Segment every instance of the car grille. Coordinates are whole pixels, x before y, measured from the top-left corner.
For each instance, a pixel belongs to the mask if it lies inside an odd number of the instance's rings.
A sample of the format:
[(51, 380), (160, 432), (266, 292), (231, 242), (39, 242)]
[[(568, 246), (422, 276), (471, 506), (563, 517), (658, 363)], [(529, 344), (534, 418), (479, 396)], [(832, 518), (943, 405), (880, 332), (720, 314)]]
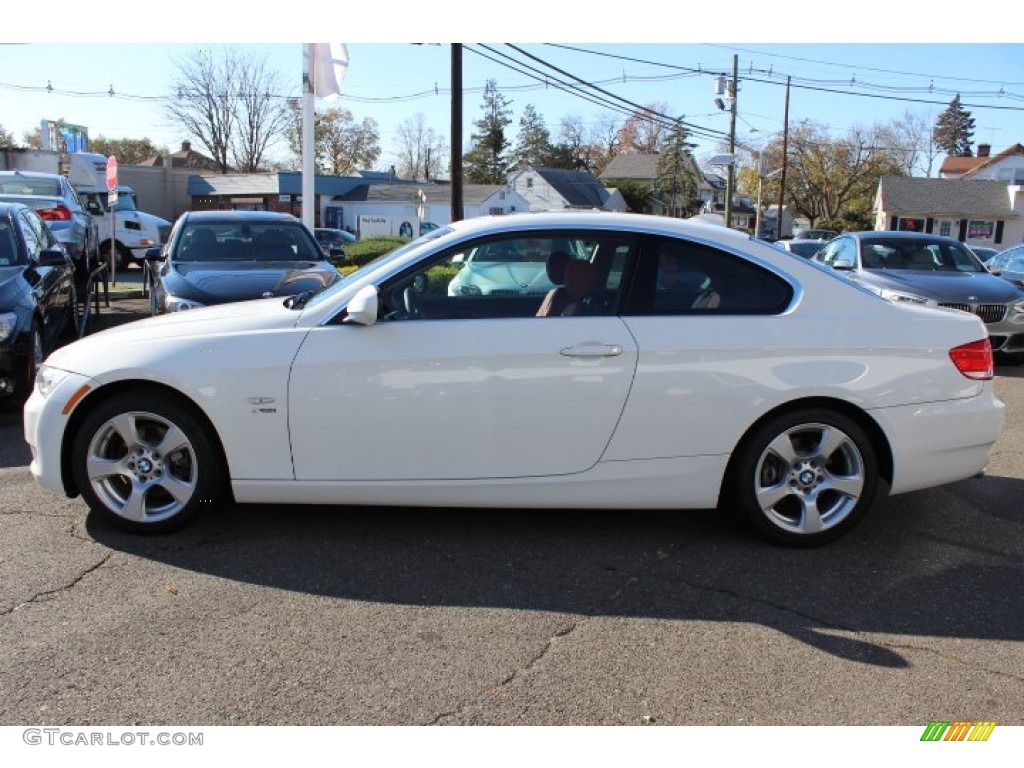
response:
[(988, 304), (974, 305), (959, 303), (941, 303), (940, 306), (947, 308), (955, 309), (978, 315), (986, 324), (1000, 322), (1005, 319), (1007, 312), (1007, 306), (1003, 304)]

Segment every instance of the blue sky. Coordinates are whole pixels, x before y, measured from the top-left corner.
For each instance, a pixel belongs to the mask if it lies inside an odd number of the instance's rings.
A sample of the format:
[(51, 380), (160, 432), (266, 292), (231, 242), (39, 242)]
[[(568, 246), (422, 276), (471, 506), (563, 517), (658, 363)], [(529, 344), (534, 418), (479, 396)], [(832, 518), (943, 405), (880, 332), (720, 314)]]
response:
[[(941, 37), (915, 23), (916, 35), (884, 39), (901, 28), (901, 13), (914, 16), (915, 6), (871, 14), (869, 2), (861, 16), (889, 17), (886, 30), (854, 24), (827, 44), (735, 42), (744, 39), (799, 39), (795, 31), (805, 25), (785, 3), (766, 14), (764, 5), (738, 6), (747, 34), (717, 28), (711, 13), (700, 19), (679, 12), (679, 27), (669, 26), (674, 42), (658, 40), (662, 26), (652, 21), (580, 20), (570, 12), (528, 0), (498, 28), (482, 21), (445, 26), (436, 20), (426, 27), (446, 40), (535, 40), (539, 33), (527, 22), (543, 13), (555, 44), (517, 43), (518, 52), (499, 42), (467, 43), (463, 60), (465, 140), (479, 116), (483, 83), (492, 78), (512, 104), (514, 121), (508, 132), (514, 136), (523, 107), (531, 103), (554, 131), (564, 116), (575, 115), (590, 123), (610, 114), (625, 120), (624, 114), (537, 81), (526, 68), (546, 69), (524, 51), (629, 103), (667, 103), (669, 111), (706, 130), (707, 138), (698, 138), (697, 158), (715, 153), (717, 136), (729, 130), (729, 116), (714, 105), (715, 73), (731, 71), (733, 55), (738, 57), (741, 86), (738, 103), (737, 137), (751, 144), (782, 130), (786, 76), (792, 76), (790, 123), (806, 119), (827, 125), (838, 136), (853, 126), (889, 121), (909, 110), (933, 119), (958, 92), (976, 120), (975, 143), (991, 143), (995, 152), (1024, 139), (1024, 44), (981, 40), (955, 43), (930, 43)], [(113, 27), (90, 18), (75, 39), (43, 38), (29, 43), (0, 45), (0, 123), (19, 138), (47, 118), (86, 126), (91, 136), (150, 138), (174, 151), (186, 137), (163, 118), (158, 100), (169, 92), (177, 59), (228, 44), (262, 51), (286, 80), (292, 97), (301, 93), (301, 42), (304, 34), (349, 41), (350, 65), (340, 98), (318, 102), (318, 109), (336, 105), (350, 109), (357, 118), (374, 117), (382, 131), (380, 168), (393, 161), (395, 128), (418, 112), (436, 133), (449, 136), (450, 47), (446, 44), (413, 45), (426, 4), (393, 1), (385, 6), (387, 19), (360, 11), (297, 2), (294, 16), (265, 23), (252, 19), (240, 24), (224, 12), (185, 3), (180, 10), (211, 22), (190, 27), (219, 30), (213, 41), (167, 42), (158, 33), (166, 19), (152, 19), (141, 42), (75, 42), (85, 36), (100, 41)], [(621, 40), (643, 39), (651, 42), (595, 43), (609, 38), (612, 29)], [(126, 18), (114, 2), (105, 18)], [(429, 6), (441, 15), (452, 11), (442, 3)], [(752, 25), (753, 8), (762, 16)]]

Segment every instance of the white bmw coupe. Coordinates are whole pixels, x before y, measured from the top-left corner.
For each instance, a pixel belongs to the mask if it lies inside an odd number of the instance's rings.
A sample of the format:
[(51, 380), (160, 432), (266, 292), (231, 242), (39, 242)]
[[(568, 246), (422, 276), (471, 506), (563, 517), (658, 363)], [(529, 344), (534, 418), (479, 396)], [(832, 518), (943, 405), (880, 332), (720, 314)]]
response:
[[(143, 320), (82, 339), (53, 353), (41, 368), (25, 411), (25, 433), (33, 455), (30, 471), (44, 488), (85, 499), (92, 513), (129, 530), (158, 532), (176, 529), (219, 502), (490, 507), (661, 509), (718, 508), (740, 512), (763, 536), (787, 544), (818, 544), (838, 537), (860, 520), (880, 493), (904, 493), (970, 477), (982, 471), (1004, 421), (1004, 405), (994, 396), (992, 352), (981, 319), (959, 311), (891, 303), (807, 260), (723, 227), (638, 215), (564, 212), (470, 219), (431, 231), (319, 293), (235, 303)], [(520, 250), (543, 242), (560, 259), (548, 294), (452, 292), (448, 289), (478, 247)]]

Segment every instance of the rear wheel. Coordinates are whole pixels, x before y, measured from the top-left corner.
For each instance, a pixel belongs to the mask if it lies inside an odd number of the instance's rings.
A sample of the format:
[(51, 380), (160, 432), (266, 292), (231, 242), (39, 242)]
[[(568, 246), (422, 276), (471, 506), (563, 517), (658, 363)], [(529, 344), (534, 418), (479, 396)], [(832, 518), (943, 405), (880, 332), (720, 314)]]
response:
[(801, 546), (822, 544), (842, 536), (861, 519), (873, 502), (878, 484), (878, 466), (873, 445), (863, 429), (853, 420), (839, 413), (821, 409), (805, 409), (774, 417), (757, 428), (738, 452), (730, 471), (728, 499), (758, 532), (777, 543)]
[(207, 427), (191, 408), (160, 393), (142, 390), (119, 394), (95, 408), (81, 425), (72, 445), (72, 466), (77, 486), (94, 514), (120, 528), (138, 533), (163, 533), (181, 528), (205, 508), (210, 508), (221, 500), (223, 487), (220, 454)]

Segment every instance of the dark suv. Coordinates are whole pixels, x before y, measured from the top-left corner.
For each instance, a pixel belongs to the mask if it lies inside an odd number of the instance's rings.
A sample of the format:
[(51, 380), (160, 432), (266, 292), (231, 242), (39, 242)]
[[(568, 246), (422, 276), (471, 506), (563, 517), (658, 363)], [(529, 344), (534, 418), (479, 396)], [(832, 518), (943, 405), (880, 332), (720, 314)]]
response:
[(0, 202), (21, 203), (33, 209), (44, 220), (55, 237), (73, 259), (80, 287), (88, 273), (98, 264), (98, 226), (93, 218), (84, 208), (75, 190), (64, 176), (56, 174), (16, 171), (0, 172)]

